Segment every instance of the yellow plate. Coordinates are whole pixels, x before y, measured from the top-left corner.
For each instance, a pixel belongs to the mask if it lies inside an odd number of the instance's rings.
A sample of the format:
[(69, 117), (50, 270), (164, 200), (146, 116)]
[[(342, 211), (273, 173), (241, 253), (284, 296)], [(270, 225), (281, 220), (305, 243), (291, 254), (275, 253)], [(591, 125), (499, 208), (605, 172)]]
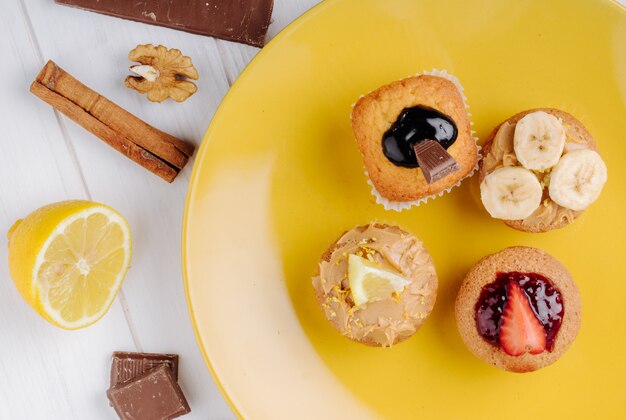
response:
[[(617, 4), (599, 0), (454, 1), (450, 0), (328, 0), (297, 20), (261, 51), (230, 90), (207, 132), (194, 169), (184, 228), (184, 260), (188, 302), (204, 357), (236, 412), (245, 417), (256, 418), (571, 418), (617, 418), (626, 408), (626, 266), (624, 262), (626, 230), (626, 11)], [(536, 107), (557, 107), (576, 115), (594, 135), (609, 168), (609, 180), (600, 199), (572, 226), (545, 234), (522, 234), (489, 217), (480, 204), (476, 178), (426, 205), (398, 214), (373, 203), (348, 121), (352, 103), (362, 94), (391, 81), (432, 68), (445, 69), (458, 76), (465, 88), (478, 136), (484, 138), (498, 123), (521, 110)], [(524, 375), (502, 372), (473, 357), (461, 342), (453, 317), (454, 298), (466, 270), (482, 256), (515, 244), (541, 247), (565, 263), (579, 284), (583, 305), (583, 325), (575, 344), (556, 364), (540, 371)], [(391, 349), (367, 348), (344, 339), (326, 322), (315, 301), (310, 280), (322, 251), (344, 230), (373, 220), (397, 223), (422, 238), (432, 254), (440, 277), (440, 292), (432, 316), (413, 338)]]

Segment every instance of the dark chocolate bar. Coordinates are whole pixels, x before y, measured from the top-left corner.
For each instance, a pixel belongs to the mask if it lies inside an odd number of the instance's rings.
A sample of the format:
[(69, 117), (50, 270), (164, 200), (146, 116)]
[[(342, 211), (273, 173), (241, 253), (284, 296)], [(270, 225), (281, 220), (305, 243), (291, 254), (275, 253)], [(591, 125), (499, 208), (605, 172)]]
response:
[(122, 383), (126, 382), (151, 370), (157, 367), (164, 365), (169, 368), (174, 379), (178, 380), (178, 355), (174, 354), (161, 354), (147, 353), (125, 352), (113, 352), (110, 380), (110, 386), (114, 387)]
[(175, 418), (190, 412), (191, 410), (182, 391), (173, 376), (170, 369), (164, 364), (142, 375), (108, 390), (107, 395), (114, 409), (122, 420), (162, 420)]
[(148, 0), (142, 1), (120, 0), (54, 0), (59, 4), (75, 7), (103, 14), (126, 19), (224, 39), (243, 43), (262, 48), (265, 42), (265, 36), (269, 26), (273, 7), (273, 0)]
[(424, 140), (413, 145), (417, 161), (422, 171), (427, 182), (431, 184), (460, 169), (460, 165), (455, 160), (443, 147), (440, 143), (434, 140)]

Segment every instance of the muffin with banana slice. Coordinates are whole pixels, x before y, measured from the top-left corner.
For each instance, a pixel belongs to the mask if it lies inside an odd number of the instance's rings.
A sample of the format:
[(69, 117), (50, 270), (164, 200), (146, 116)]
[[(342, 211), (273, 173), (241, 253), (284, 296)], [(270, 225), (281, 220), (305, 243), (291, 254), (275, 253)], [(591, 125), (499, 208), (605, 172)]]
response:
[(351, 340), (371, 346), (389, 347), (410, 337), (419, 329), (430, 313), (435, 303), (438, 281), (432, 258), (419, 239), (396, 226), (373, 223), (352, 229), (342, 234), (323, 254), (312, 282), (317, 300), (325, 316), (335, 329)]
[(566, 112), (556, 109), (535, 109), (519, 113), (500, 124), (491, 134), (482, 149), (483, 157), (480, 165), (479, 176), (482, 203), (492, 217), (503, 220), (507, 225), (515, 229), (528, 232), (544, 232), (563, 227), (571, 223), (598, 198), (607, 180), (607, 168), (597, 149), (594, 139), (579, 120)]

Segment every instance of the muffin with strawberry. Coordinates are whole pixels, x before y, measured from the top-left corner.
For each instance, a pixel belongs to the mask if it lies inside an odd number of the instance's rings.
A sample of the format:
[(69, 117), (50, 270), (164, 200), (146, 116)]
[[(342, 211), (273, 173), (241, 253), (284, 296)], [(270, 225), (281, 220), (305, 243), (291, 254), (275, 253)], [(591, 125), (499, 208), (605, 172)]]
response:
[(544, 232), (565, 226), (571, 223), (598, 198), (607, 179), (607, 168), (597, 149), (594, 139), (579, 120), (566, 112), (555, 109), (536, 109), (522, 112), (510, 118), (498, 126), (487, 140), (482, 150), (483, 158), (480, 165), (479, 177), (482, 203), (492, 217), (503, 220), (509, 226), (518, 230), (530, 232)]
[(581, 322), (581, 304), (578, 289), (567, 269), (557, 260), (540, 249), (525, 247), (510, 247), (480, 260), (467, 274), (458, 293), (455, 306), (456, 322), (463, 341), (470, 351), (479, 358), (501, 369), (514, 372), (527, 372), (536, 370), (552, 364), (562, 356), (576, 338)]

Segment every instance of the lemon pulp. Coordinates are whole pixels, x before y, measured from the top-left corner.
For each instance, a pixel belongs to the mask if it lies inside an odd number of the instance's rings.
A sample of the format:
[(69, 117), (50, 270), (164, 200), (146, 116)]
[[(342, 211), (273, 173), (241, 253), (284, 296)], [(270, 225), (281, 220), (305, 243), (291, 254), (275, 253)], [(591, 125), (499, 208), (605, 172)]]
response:
[[(41, 315), (52, 323), (67, 329), (75, 329), (89, 325), (101, 318), (110, 306), (116, 295), (130, 263), (131, 251), (130, 229), (121, 215), (107, 206), (83, 201), (70, 201), (45, 207), (32, 214), (11, 229), (9, 246), (10, 250), (9, 261), (13, 279), (26, 301)], [(34, 260), (30, 256), (36, 253)]]
[(395, 292), (401, 292), (410, 282), (401, 276), (380, 267), (375, 263), (357, 255), (351, 254), (348, 258), (348, 278), (354, 302), (358, 306), (371, 302), (388, 298)]

